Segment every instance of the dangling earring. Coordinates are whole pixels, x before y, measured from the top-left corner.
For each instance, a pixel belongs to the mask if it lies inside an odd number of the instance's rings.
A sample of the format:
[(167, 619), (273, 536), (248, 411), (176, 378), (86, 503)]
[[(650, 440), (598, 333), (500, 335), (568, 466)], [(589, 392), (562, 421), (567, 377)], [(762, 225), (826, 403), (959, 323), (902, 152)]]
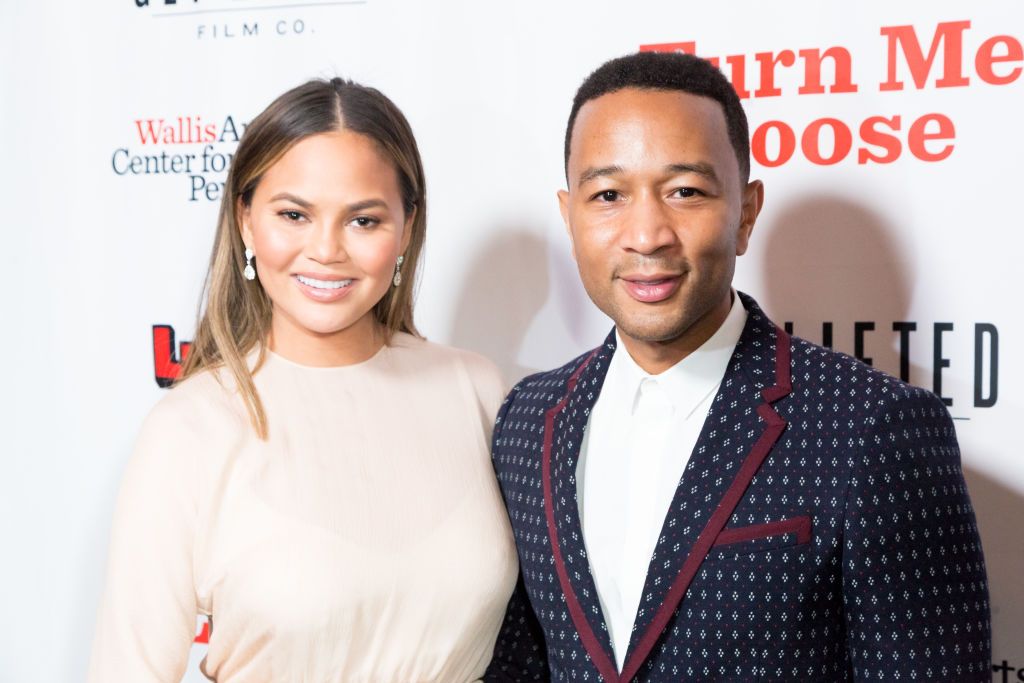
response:
[(399, 287), (402, 281), (402, 277), (400, 269), (404, 261), (404, 255), (399, 255), (396, 262), (395, 273), (393, 279), (393, 284), (395, 287)]
[(255, 280), (256, 274), (253, 264), (254, 252), (248, 246), (245, 250), (245, 254), (246, 264), (244, 270), (244, 277), (250, 281)]

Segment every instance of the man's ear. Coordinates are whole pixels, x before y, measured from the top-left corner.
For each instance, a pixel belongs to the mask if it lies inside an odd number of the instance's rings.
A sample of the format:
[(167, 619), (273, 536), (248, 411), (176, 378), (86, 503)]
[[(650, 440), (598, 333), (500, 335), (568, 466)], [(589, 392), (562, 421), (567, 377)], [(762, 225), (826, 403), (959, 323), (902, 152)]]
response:
[(743, 191), (741, 214), (741, 220), (737, 230), (736, 255), (740, 256), (746, 252), (754, 225), (763, 205), (764, 197), (764, 187), (762, 181), (754, 180), (749, 182)]
[(570, 239), (571, 250), (574, 260), (576, 259), (575, 247), (569, 214), (569, 206), (570, 196), (568, 190), (559, 190), (557, 194), (559, 206), (565, 229)]

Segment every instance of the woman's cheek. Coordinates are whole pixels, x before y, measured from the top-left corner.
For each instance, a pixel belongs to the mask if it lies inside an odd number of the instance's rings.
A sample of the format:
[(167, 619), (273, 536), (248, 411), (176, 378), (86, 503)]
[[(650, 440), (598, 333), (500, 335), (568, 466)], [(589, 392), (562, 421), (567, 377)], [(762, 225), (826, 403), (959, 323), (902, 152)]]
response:
[(262, 262), (265, 268), (269, 267), (275, 270), (290, 267), (296, 256), (301, 250), (301, 241), (294, 233), (272, 224), (263, 224), (258, 230), (254, 230), (254, 247), (258, 261)]
[(360, 269), (366, 274), (380, 277), (389, 276), (394, 268), (398, 250), (398, 238), (393, 232), (381, 233), (365, 236), (365, 239), (352, 240), (353, 244), (350, 248), (350, 255)]

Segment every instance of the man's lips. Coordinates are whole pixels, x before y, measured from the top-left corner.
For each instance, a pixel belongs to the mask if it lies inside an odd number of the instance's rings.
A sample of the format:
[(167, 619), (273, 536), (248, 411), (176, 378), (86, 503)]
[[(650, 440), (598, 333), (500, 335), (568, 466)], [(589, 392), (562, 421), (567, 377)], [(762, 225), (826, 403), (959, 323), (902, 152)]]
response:
[(655, 273), (650, 275), (636, 275), (620, 276), (619, 280), (630, 297), (642, 303), (656, 303), (670, 298), (678, 289), (682, 281), (682, 276), (678, 274)]

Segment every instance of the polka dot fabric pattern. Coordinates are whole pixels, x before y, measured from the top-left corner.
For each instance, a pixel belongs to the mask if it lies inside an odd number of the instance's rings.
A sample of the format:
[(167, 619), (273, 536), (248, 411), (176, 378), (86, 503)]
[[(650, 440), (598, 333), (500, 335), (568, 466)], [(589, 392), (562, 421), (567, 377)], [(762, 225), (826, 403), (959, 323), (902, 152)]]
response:
[(521, 570), (486, 681), (670, 682), (699, 681), (991, 681), (990, 623), (987, 585), (981, 545), (963, 477), (953, 424), (940, 399), (848, 357), (790, 336), (769, 321), (753, 299), (741, 293), (749, 318), (668, 512), (653, 556), (622, 672), (617, 670), (588, 562), (578, 514), (575, 473), (583, 433), (616, 344), (612, 333), (602, 346), (553, 371), (526, 377), (511, 391), (500, 411), (494, 433), (493, 461), (515, 534)]

